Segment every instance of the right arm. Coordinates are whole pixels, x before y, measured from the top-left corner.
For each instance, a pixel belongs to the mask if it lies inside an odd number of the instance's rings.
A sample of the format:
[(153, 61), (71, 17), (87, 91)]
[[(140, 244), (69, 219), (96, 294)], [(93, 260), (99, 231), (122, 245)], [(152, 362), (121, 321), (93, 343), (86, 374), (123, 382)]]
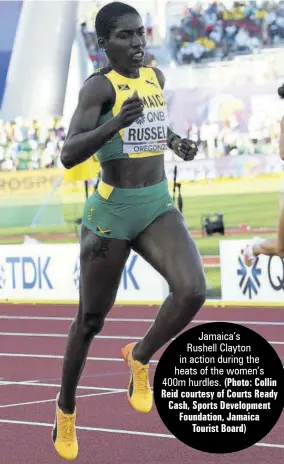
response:
[(77, 106), (71, 120), (67, 136), (61, 152), (61, 161), (64, 167), (69, 169), (85, 161), (89, 158), (107, 141), (115, 134), (118, 129), (117, 120), (113, 119), (98, 128), (96, 126), (104, 103), (111, 101), (113, 97), (111, 84), (106, 80), (104, 76), (96, 76), (86, 82), (80, 91)]
[(87, 81), (80, 91), (77, 107), (72, 117), (66, 139), (61, 154), (61, 162), (67, 170), (85, 161), (93, 155), (120, 130), (132, 124), (136, 118), (141, 115), (141, 100), (136, 96), (132, 97), (125, 102), (119, 114), (99, 127), (96, 126), (101, 113), (102, 108), (105, 103), (110, 103), (114, 102), (114, 92), (110, 82), (103, 75), (99, 75)]

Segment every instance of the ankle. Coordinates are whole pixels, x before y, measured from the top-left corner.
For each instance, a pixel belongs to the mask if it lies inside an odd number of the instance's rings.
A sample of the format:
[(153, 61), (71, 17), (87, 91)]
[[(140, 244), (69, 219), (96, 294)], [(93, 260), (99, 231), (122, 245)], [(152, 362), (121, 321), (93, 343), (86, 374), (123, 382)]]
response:
[(139, 350), (139, 344), (137, 343), (134, 347), (132, 351), (132, 357), (134, 361), (138, 361), (139, 362), (143, 365), (147, 365), (149, 362), (149, 360), (144, 357)]
[(65, 401), (64, 400), (63, 398), (59, 397), (58, 402), (58, 406), (63, 413), (66, 414), (74, 414), (76, 405), (75, 402), (69, 403)]

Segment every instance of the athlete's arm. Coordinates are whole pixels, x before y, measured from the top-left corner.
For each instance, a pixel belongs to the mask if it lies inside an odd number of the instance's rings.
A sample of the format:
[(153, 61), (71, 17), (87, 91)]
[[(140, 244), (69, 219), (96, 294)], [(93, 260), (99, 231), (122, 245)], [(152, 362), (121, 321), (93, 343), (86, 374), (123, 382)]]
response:
[[(171, 130), (169, 126), (167, 129), (167, 144), (170, 149), (173, 150), (176, 155), (186, 161), (194, 159), (198, 151), (198, 148), (196, 143), (186, 138), (182, 138)], [(160, 85), (162, 89), (164, 89), (165, 83), (165, 77), (162, 71), (157, 68), (153, 68), (154, 72), (155, 72)]]
[(280, 157), (283, 161), (284, 159), (284, 115), (283, 117), (280, 124), (281, 128), (280, 135), (280, 147), (279, 145)]
[(104, 104), (108, 104), (112, 105), (115, 97), (113, 88), (110, 82), (102, 75), (98, 75), (86, 81), (79, 94), (78, 105), (72, 117), (66, 139), (61, 154), (61, 161), (65, 168), (69, 169), (85, 161), (93, 155), (121, 129), (132, 124), (134, 120), (142, 114), (143, 105), (140, 99), (135, 95), (125, 101), (119, 114), (99, 127), (96, 126)]

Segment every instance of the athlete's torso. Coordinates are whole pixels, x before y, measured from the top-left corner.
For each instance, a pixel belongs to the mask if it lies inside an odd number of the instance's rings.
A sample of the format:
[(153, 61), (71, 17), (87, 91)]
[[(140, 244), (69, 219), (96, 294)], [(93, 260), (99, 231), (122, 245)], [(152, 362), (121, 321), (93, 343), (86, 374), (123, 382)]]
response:
[(100, 72), (110, 81), (115, 93), (115, 100), (113, 106), (102, 112), (98, 122), (98, 126), (117, 115), (120, 111), (124, 101), (137, 91), (144, 104), (143, 118), (135, 122), (129, 127), (122, 130), (118, 133), (96, 153), (98, 159), (102, 167), (104, 181), (117, 187), (124, 188), (131, 188), (147, 186), (160, 182), (165, 178), (164, 165), (164, 152), (167, 147), (167, 108), (161, 88), (155, 72), (152, 68), (142, 67), (140, 71), (140, 78), (126, 78), (115, 71), (106, 69)]

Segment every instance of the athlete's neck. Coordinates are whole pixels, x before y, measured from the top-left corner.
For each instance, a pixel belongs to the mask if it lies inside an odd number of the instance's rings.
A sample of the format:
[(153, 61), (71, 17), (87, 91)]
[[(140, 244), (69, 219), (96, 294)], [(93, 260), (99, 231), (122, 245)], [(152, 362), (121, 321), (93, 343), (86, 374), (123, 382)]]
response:
[(110, 63), (110, 67), (119, 74), (127, 78), (134, 79), (139, 77), (140, 75), (140, 68), (128, 69), (123, 69), (118, 66), (113, 64), (114, 63)]

